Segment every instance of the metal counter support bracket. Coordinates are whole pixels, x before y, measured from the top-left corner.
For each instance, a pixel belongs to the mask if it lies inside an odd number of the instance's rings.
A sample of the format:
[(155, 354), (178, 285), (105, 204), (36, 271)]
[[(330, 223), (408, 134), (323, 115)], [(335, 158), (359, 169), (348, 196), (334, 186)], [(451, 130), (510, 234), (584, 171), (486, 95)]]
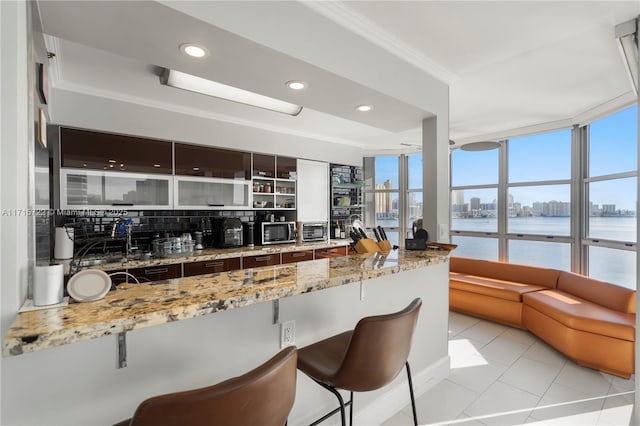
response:
[(126, 339), (126, 332), (122, 332), (117, 334), (116, 339), (117, 337), (117, 358), (118, 356), (117, 365), (118, 370), (127, 366), (127, 362)]
[(279, 299), (275, 299), (277, 300), (273, 300), (272, 304), (273, 308), (273, 323), (274, 325), (279, 323), (280, 319), (279, 318)]

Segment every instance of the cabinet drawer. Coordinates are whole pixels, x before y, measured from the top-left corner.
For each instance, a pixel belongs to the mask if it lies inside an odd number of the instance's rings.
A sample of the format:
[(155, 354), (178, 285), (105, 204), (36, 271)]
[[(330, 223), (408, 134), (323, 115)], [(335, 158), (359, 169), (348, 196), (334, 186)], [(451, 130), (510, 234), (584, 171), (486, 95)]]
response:
[(236, 258), (220, 259), (188, 263), (184, 264), (183, 276), (185, 277), (205, 274), (222, 272), (240, 269), (240, 257)]
[(314, 256), (313, 250), (307, 250), (303, 251), (290, 252), (282, 253), (282, 264), (293, 263), (302, 261), (313, 260)]
[(318, 259), (335, 257), (346, 256), (347, 254), (347, 246), (341, 246), (343, 247), (338, 247), (319, 249), (315, 249), (315, 258)]
[(135, 276), (141, 283), (149, 281), (156, 281), (176, 278), (180, 278), (182, 275), (182, 264), (171, 264), (169, 265), (161, 265), (129, 269), (126, 271)]
[(280, 256), (279, 252), (274, 254), (244, 257), (242, 263), (243, 265), (243, 269), (258, 267), (263, 266), (280, 265)]

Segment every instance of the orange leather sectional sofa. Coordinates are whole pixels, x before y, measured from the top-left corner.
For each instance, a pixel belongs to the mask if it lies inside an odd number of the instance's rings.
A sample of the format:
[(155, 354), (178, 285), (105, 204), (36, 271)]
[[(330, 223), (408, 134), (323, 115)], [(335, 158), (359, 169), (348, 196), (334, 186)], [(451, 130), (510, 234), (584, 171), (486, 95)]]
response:
[(449, 301), (451, 310), (528, 330), (579, 364), (628, 379), (634, 372), (636, 295), (635, 291), (570, 272), (532, 266), (456, 257), (450, 257), (450, 274)]

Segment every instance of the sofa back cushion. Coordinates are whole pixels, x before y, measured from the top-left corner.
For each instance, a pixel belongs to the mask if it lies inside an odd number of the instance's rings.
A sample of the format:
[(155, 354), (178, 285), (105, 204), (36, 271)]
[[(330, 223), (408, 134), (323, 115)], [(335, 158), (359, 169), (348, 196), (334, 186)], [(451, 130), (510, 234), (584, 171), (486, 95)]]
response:
[(608, 308), (621, 312), (636, 314), (636, 291), (585, 276), (565, 271), (561, 271), (559, 276), (557, 289)]
[(541, 286), (549, 288), (556, 288), (558, 277), (560, 271), (552, 269), (532, 266), (476, 259), (457, 257), (450, 257), (450, 271), (471, 275), (483, 277), (493, 278), (501, 280)]

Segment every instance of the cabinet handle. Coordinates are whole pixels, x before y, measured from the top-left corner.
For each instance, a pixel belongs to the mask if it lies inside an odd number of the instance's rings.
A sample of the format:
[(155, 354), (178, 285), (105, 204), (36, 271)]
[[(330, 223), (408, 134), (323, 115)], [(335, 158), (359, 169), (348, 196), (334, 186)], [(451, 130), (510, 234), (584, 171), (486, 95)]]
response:
[(267, 262), (271, 260), (271, 257), (269, 256), (265, 256), (263, 257), (257, 257), (253, 259), (257, 262)]
[(294, 253), (293, 252), (292, 257), (304, 257), (308, 254), (303, 252), (301, 253)]
[(158, 274), (170, 272), (168, 268), (158, 268), (156, 269), (152, 269), (144, 270), (145, 275), (154, 274)]
[(133, 206), (134, 204), (135, 203), (119, 202), (115, 202), (110, 205), (115, 206)]
[(324, 252), (329, 253), (337, 253), (337, 249), (328, 249)]
[(205, 268), (210, 268), (224, 266), (224, 262), (222, 261), (219, 261), (215, 262), (205, 263)]
[(220, 204), (210, 203), (207, 205), (210, 207), (224, 207), (224, 204)]

